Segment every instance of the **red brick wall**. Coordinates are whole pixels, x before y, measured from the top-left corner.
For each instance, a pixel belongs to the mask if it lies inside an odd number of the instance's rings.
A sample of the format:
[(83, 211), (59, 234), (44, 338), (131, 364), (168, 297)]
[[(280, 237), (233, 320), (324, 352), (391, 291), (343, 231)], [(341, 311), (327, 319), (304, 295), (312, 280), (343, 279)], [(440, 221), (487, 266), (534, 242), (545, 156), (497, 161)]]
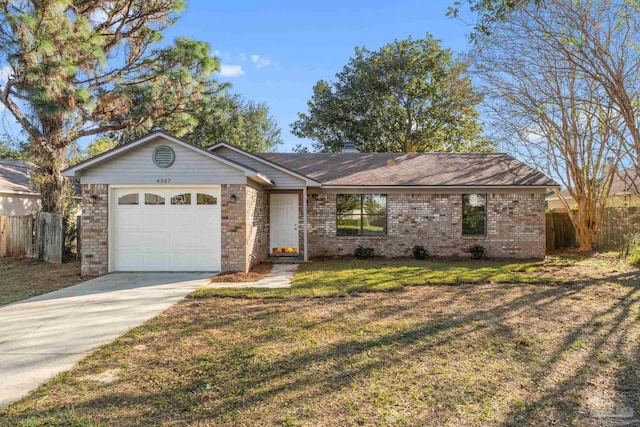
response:
[[(108, 185), (104, 184), (84, 184), (82, 187), (82, 208), (81, 231), (81, 275), (99, 275), (108, 273)], [(94, 201), (91, 195), (96, 195), (97, 199)]]
[(468, 256), (468, 250), (477, 243), (486, 247), (488, 257), (503, 258), (545, 258), (545, 208), (544, 193), (488, 193), (487, 236), (462, 236), (462, 194), (443, 194), (407, 193), (387, 195), (388, 235), (384, 236), (363, 237), (359, 236), (336, 236), (336, 193), (309, 194), (309, 256), (325, 256), (350, 255), (360, 245), (374, 248), (376, 255), (387, 257), (409, 256), (414, 245), (423, 245), (432, 256)]
[(269, 197), (266, 191), (247, 186), (246, 191), (246, 258), (247, 269), (259, 263), (269, 255), (270, 236), (269, 231)]

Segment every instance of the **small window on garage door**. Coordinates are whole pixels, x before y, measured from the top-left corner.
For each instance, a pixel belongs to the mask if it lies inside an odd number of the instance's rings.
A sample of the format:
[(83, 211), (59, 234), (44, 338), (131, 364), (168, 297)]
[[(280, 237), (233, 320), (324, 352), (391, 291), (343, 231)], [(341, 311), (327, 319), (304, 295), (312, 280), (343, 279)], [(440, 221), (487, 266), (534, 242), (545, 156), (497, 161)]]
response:
[(165, 200), (162, 196), (155, 194), (149, 193), (145, 193), (145, 205), (163, 205), (165, 204)]
[(185, 194), (180, 194), (172, 197), (171, 200), (171, 205), (191, 205), (191, 194), (189, 193), (183, 193)]
[(213, 196), (206, 194), (201, 193), (197, 193), (197, 198), (196, 196), (197, 201), (197, 205), (216, 205), (217, 203), (217, 198)]
[(137, 193), (131, 193), (119, 197), (118, 200), (118, 205), (138, 205), (139, 203), (139, 194)]

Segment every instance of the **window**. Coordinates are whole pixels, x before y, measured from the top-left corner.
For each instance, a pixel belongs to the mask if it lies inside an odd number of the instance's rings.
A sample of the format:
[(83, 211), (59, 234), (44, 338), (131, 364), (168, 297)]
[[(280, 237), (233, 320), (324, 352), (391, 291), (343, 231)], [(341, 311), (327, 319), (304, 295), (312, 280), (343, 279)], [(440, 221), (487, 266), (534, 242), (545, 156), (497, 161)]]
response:
[(124, 195), (118, 198), (118, 205), (138, 205), (139, 203), (139, 194), (137, 193), (129, 193), (131, 194)]
[(486, 221), (487, 209), (486, 205), (487, 199), (487, 194), (463, 194), (462, 213), (462, 235), (486, 235)]
[(197, 193), (197, 198), (196, 196), (197, 201), (197, 205), (216, 205), (217, 203), (217, 198), (207, 194)]
[(190, 205), (191, 203), (191, 195), (190, 193), (186, 193), (184, 194), (176, 195), (171, 198), (171, 205)]
[(164, 197), (155, 194), (145, 193), (145, 205), (164, 205), (165, 201)]
[(374, 236), (387, 234), (386, 195), (382, 194), (339, 194), (337, 197), (337, 234), (341, 236)]

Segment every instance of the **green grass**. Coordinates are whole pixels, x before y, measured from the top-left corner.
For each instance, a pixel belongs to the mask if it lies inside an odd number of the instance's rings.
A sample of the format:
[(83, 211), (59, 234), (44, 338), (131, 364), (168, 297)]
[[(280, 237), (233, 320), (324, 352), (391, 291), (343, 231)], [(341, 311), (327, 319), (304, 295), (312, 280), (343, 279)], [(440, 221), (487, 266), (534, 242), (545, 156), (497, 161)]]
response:
[(540, 274), (540, 269), (546, 264), (537, 262), (451, 261), (436, 261), (407, 259), (395, 260), (351, 260), (330, 260), (314, 261), (302, 264), (295, 275), (290, 289), (236, 289), (226, 288), (218, 289), (202, 288), (191, 294), (192, 298), (202, 298), (223, 296), (232, 297), (260, 298), (315, 297), (340, 297), (355, 293), (390, 291), (398, 290), (408, 286), (431, 285), (447, 285), (485, 283), (563, 283), (564, 279)]

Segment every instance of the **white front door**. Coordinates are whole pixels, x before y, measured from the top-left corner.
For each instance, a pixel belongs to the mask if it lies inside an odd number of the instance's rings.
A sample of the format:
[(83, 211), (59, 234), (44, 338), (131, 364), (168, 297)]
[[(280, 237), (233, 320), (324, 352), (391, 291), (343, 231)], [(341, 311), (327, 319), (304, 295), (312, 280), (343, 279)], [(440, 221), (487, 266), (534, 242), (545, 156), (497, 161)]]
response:
[(221, 226), (220, 187), (158, 187), (116, 188), (112, 191), (110, 229), (111, 227), (111, 271), (219, 271), (221, 267)]
[[(299, 206), (299, 194), (282, 194), (272, 193), (270, 196), (270, 249), (272, 253), (289, 253), (293, 255), (297, 254), (299, 250), (298, 218)], [(295, 248), (295, 252), (290, 250)]]

